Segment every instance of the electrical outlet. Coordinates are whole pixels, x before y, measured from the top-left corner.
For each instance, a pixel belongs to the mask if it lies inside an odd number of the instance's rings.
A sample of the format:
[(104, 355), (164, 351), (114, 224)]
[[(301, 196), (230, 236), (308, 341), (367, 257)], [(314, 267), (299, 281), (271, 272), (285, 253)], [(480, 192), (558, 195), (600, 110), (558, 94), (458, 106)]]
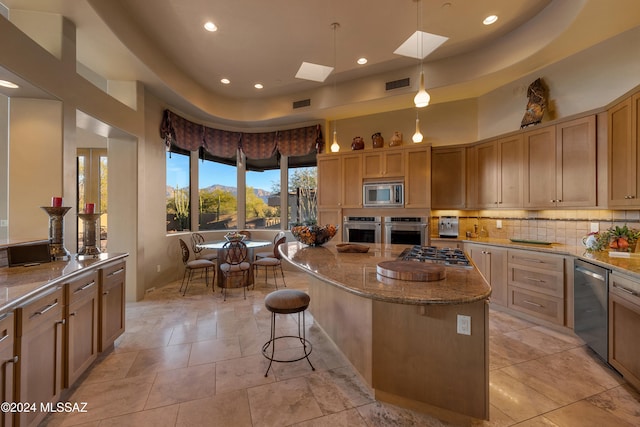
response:
[(457, 333), (460, 334), (467, 335), (471, 335), (471, 318), (470, 316), (462, 315), (457, 315)]
[(502, 229), (502, 221), (503, 220), (499, 219), (497, 220), (496, 221), (496, 228), (498, 229)]
[(595, 232), (599, 232), (599, 223), (595, 222), (591, 222), (590, 225), (590, 232), (595, 233)]
[(160, 273), (161, 271), (161, 265), (157, 265), (157, 272)]

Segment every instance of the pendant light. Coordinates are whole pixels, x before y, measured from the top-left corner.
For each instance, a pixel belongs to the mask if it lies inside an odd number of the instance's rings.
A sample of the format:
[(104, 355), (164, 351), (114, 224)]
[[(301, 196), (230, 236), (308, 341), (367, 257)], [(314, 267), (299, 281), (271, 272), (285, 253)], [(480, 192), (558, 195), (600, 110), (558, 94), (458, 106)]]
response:
[[(337, 30), (341, 24), (335, 22), (330, 25), (333, 27), (334, 44), (333, 42), (334, 52), (334, 67), (333, 71), (334, 75), (334, 103), (337, 99), (337, 81), (336, 77), (337, 57), (336, 50), (337, 52)], [(331, 149), (331, 152), (339, 152), (340, 148), (337, 139), (337, 120), (334, 120), (334, 126), (332, 142), (330, 149)]]
[(424, 78), (424, 73), (422, 67), (422, 62), (423, 58), (422, 53), (423, 50), (422, 43), (423, 38), (420, 24), (422, 11), (421, 2), (423, 0), (415, 0), (417, 4), (417, 27), (416, 36), (417, 56), (419, 63), (419, 90), (414, 99), (415, 108), (422, 108), (428, 106), (430, 101), (430, 96), (425, 89)]
[(412, 138), (413, 143), (421, 143), (423, 140), (423, 136), (420, 131), (419, 122), (418, 112), (416, 109), (416, 124), (415, 133)]

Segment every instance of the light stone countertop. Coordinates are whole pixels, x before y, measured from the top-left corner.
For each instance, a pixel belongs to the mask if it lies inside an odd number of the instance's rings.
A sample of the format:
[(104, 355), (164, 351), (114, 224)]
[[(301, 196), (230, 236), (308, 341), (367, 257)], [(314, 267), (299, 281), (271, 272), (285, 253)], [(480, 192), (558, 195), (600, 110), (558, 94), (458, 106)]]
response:
[(630, 253), (628, 257), (614, 257), (610, 256), (610, 251), (588, 251), (584, 246), (572, 246), (554, 243), (550, 245), (528, 244), (512, 242), (508, 239), (484, 238), (478, 238), (476, 239), (459, 239), (464, 243), (476, 243), (516, 249), (522, 249), (560, 255), (571, 256), (579, 258), (585, 261), (593, 263), (616, 272), (626, 274), (640, 281), (640, 252)]
[(89, 268), (95, 268), (112, 261), (128, 257), (127, 253), (101, 253), (98, 257), (79, 260), (72, 255), (70, 261), (56, 261), (29, 266), (0, 267), (0, 314), (10, 310), (39, 293), (44, 292), (51, 287), (64, 282), (71, 276)]
[(437, 281), (422, 282), (391, 279), (378, 275), (376, 269), (378, 262), (396, 260), (402, 250), (413, 245), (366, 244), (371, 248), (368, 253), (339, 253), (334, 244), (330, 242), (320, 247), (309, 247), (297, 242), (290, 242), (280, 246), (280, 251), (284, 259), (300, 269), (328, 283), (354, 294), (371, 299), (394, 303), (418, 305), (439, 304), (464, 304), (488, 298), (492, 289), (475, 268), (446, 267), (445, 278)]

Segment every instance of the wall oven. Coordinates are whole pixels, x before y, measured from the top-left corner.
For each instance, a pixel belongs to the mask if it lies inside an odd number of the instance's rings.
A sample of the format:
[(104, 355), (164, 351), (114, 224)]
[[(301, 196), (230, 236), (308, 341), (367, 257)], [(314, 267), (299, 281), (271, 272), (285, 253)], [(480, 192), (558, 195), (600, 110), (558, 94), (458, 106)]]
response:
[(346, 242), (371, 243), (381, 243), (381, 217), (377, 216), (345, 216), (343, 219), (343, 241)]
[(429, 217), (394, 217), (384, 217), (384, 243), (389, 244), (407, 244), (414, 245), (429, 246), (430, 242), (429, 229)]

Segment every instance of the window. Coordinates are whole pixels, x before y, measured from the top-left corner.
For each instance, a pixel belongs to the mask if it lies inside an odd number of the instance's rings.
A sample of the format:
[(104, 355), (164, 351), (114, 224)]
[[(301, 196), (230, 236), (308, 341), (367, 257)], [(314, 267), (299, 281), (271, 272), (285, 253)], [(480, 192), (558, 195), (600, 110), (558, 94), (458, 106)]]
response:
[(172, 146), (170, 151), (166, 152), (166, 228), (168, 233), (190, 230), (190, 152)]
[(317, 219), (317, 206), (316, 202), (317, 178), (317, 167), (311, 167), (290, 168), (288, 171), (289, 210), (288, 215), (288, 229), (292, 224), (299, 223), (314, 223)]
[(258, 160), (247, 160), (247, 170), (245, 174), (246, 184), (245, 198), (246, 202), (245, 223), (245, 228), (252, 229), (280, 229), (281, 220), (280, 211), (280, 200), (275, 193), (279, 192), (280, 184), (280, 170), (275, 154), (272, 159), (262, 161)]
[(210, 230), (231, 228), (236, 229), (238, 224), (237, 211), (237, 169), (234, 158), (229, 165), (215, 160), (206, 159), (198, 161), (199, 199), (199, 230)]

